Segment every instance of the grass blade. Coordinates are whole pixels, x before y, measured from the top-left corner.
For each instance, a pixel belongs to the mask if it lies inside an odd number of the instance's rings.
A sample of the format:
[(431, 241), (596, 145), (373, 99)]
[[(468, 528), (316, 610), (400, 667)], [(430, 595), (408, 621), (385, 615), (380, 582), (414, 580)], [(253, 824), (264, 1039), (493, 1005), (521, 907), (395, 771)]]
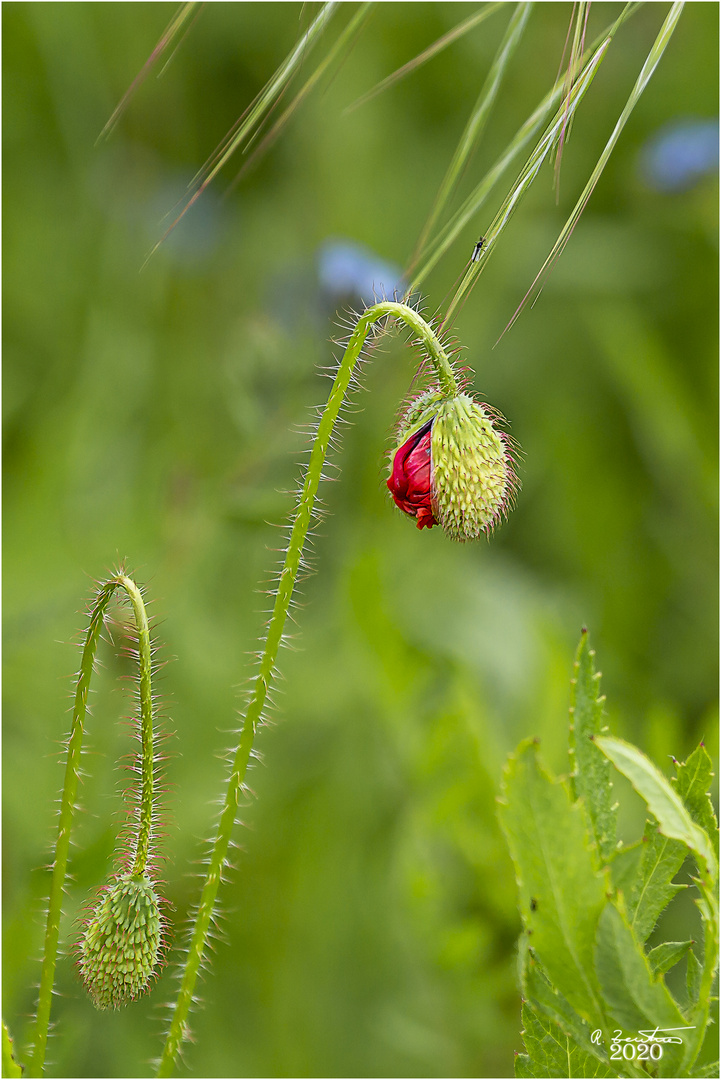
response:
[(504, 333), (512, 326), (523, 309), (537, 284), (564, 250), (579, 219), (588, 202), (629, 117), (655, 70), (675, 29), (684, 6), (683, 0), (674, 3), (645, 62), (630, 96), (598, 161), (584, 189), (551, 251), (518, 308), (504, 330)]
[[(203, 7), (194, 1), (182, 4), (169, 24), (141, 70), (133, 81), (100, 133), (96, 142), (99, 142), (110, 134), (125, 111), (133, 95), (145, 79), (157, 61), (176, 37), (196, 8)], [(199, 11), (194, 15), (197, 17)]]
[(602, 43), (590, 59), (551, 123), (536, 146), (518, 177), (510, 193), (504, 201), (486, 234), (486, 244), (481, 258), (470, 265), (446, 313), (446, 321), (450, 319), (460, 302), (468, 293), (477, 279), (500, 235), (508, 223), (521, 200), (535, 179), (544, 162), (558, 141), (562, 130), (574, 113), (591, 84), (611, 42), (609, 36)]
[[(586, 29), (591, 6), (590, 2), (574, 3), (575, 20), (572, 13), (572, 24), (574, 28), (564, 89), (567, 97), (575, 78), (582, 65), (582, 58), (584, 50)], [(556, 153), (554, 182), (555, 182), (556, 200), (558, 203), (560, 188), (560, 171), (563, 149), (565, 142), (570, 135), (571, 123), (570, 117), (568, 122), (562, 129)]]
[[(558, 78), (555, 84), (533, 112), (521, 126), (501, 155), (449, 221), (430, 243), (422, 250), (418, 259), (426, 258), (419, 270), (407, 275), (411, 280), (409, 293), (418, 288), (465, 227), (477, 213), (502, 175), (536, 135), (549, 114), (562, 98), (565, 78)], [(584, 56), (587, 65), (598, 46), (608, 38), (612, 38), (620, 26), (641, 6), (637, 3), (628, 3), (616, 21), (611, 24), (597, 37)], [(487, 257), (487, 249), (478, 263), (472, 264), (475, 271), (471, 279), (472, 285)]]
[(267, 134), (236, 176), (233, 182), (233, 187), (255, 162), (273, 143), (289, 119), (325, 73), (337, 56), (358, 31), (370, 14), (374, 3), (368, 2), (361, 4), (351, 20), (301, 89)]
[(326, 27), (338, 4), (338, 0), (327, 0), (311, 25), (303, 35), (252, 104), (241, 117), (201, 172), (204, 177), (198, 188), (187, 201), (182, 210), (151, 250), (145, 261), (146, 264), (163, 242), (235, 152), (248, 141), (276, 103), (303, 60), (309, 48)]
[(442, 181), (437, 195), (418, 242), (418, 249), (422, 249), (445, 206), (449, 200), (464, 168), (480, 139), (494, 104), (506, 69), (520, 41), (533, 5), (529, 3), (522, 3), (517, 5), (492, 64), (478, 99), (472, 111), (450, 164)]
[(350, 112), (371, 100), (378, 95), (422, 65), (465, 34), (479, 25), (499, 9), (505, 6), (503, 2), (487, 4), (469, 18), (441, 37), (424, 51), (391, 74), (384, 79), (372, 89), (363, 95), (344, 111)]

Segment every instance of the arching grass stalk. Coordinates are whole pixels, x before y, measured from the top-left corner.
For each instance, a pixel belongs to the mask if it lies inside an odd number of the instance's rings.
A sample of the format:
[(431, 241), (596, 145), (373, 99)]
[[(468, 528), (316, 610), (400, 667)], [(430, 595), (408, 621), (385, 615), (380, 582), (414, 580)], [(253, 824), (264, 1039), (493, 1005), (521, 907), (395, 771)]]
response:
[(402, 321), (414, 332), (432, 364), (441, 394), (453, 399), (460, 391), (449, 358), (430, 326), (415, 310), (402, 303), (383, 301), (364, 311), (351, 334), (318, 426), (295, 516), (263, 648), (249, 703), (243, 718), (238, 746), (234, 756), (223, 806), (196, 915), (178, 994), (157, 1075), (161, 1077), (171, 1076), (176, 1058), (187, 1033), (187, 1020), (194, 993), (197, 976), (203, 960), (217, 895), (255, 735), (262, 718), (307, 537), (312, 518), (315, 500), (332, 434), (364, 344), (372, 325), (386, 316)]
[[(456, 211), (420, 252), (408, 275), (409, 284), (408, 295), (419, 289), (429, 274), (484, 204), (497, 182), (537, 133), (553, 109), (567, 96), (567, 76), (563, 75), (556, 80), (555, 84), (521, 126), (499, 157)], [(605, 54), (605, 41), (613, 38), (618, 30), (643, 4), (627, 3), (616, 20), (602, 31), (585, 51), (580, 61), (581, 65), (597, 65)], [(557, 145), (553, 138), (548, 145), (545, 133), (512, 188), (507, 200), (511, 200), (539, 152), (544, 156)], [(564, 106), (564, 112), (552, 121), (555, 135), (560, 138), (565, 115), (567, 132), (569, 118)], [(475, 281), (477, 268), (486, 261), (488, 249), (488, 235), (482, 259), (471, 265), (472, 275), (463, 280)], [(572, 87), (570, 100), (581, 101)], [(583, 71), (575, 81), (576, 87), (583, 76)], [(604, 46), (604, 52), (599, 56), (599, 46)], [(416, 269), (417, 262), (423, 264)]]
[(198, 184), (197, 189), (189, 196), (180, 212), (148, 254), (146, 262), (152, 257), (163, 242), (208, 186), (233, 154), (248, 143), (279, 99), (297, 70), (303, 63), (312, 45), (326, 28), (338, 5), (338, 0), (326, 0), (307, 30), (296, 43), (293, 49), (255, 99), (234, 125), (229, 133), (194, 180), (193, 185)]
[(430, 236), (442, 212), (449, 201), (471, 156), (481, 139), (496, 100), (503, 79), (522, 37), (533, 6), (531, 3), (519, 3), (512, 14), (477, 101), (469, 117), (435, 199), (430, 213), (417, 242), (416, 254), (426, 248)]
[(83, 648), (74, 701), (71, 731), (67, 746), (67, 758), (55, 849), (35, 1028), (34, 1049), (26, 1074), (31, 1077), (43, 1076), (58, 946), (63, 893), (66, 876), (71, 832), (76, 803), (83, 736), (90, 683), (99, 639), (110, 600), (118, 589), (124, 590), (131, 604), (137, 636), (139, 668), (140, 742), (140, 763), (141, 781), (136, 833), (131, 861), (130, 876), (135, 879), (142, 879), (146, 873), (153, 828), (154, 784), (154, 752), (151, 639), (147, 615), (140, 590), (130, 577), (121, 571), (99, 586), (90, 610), (90, 618)]

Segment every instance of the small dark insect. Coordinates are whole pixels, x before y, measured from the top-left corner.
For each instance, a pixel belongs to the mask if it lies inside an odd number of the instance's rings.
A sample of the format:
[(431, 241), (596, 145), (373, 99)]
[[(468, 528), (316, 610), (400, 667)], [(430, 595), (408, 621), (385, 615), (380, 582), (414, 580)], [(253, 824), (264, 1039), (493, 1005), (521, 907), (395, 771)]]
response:
[(476, 244), (472, 253), (471, 262), (475, 262), (479, 260), (482, 252), (483, 247), (486, 242), (486, 237), (481, 237)]
[(530, 902), (530, 907), (531, 911), (536, 911), (537, 909), (537, 900), (533, 897), (531, 897)]

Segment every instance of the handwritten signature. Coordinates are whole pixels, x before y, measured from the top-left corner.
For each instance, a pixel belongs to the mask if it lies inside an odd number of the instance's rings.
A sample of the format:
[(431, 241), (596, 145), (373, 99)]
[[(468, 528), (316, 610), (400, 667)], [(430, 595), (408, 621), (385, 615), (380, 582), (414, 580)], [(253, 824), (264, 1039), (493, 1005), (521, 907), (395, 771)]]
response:
[[(645, 1030), (640, 1029), (636, 1036), (622, 1037), (621, 1029), (614, 1030), (611, 1040), (611, 1044), (628, 1043), (648, 1043), (683, 1044), (683, 1038), (679, 1035), (672, 1035), (667, 1033), (694, 1030), (693, 1026), (675, 1028), (658, 1028)], [(602, 1041), (602, 1032), (599, 1028), (591, 1034), (591, 1040), (596, 1046)]]

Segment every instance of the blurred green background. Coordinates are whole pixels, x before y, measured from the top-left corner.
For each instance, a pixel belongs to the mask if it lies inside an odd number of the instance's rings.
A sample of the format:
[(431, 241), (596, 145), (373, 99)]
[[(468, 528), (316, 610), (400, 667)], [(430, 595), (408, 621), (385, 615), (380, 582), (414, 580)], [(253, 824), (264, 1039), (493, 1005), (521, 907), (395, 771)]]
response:
[[(715, 752), (717, 639), (716, 531), (717, 171), (690, 155), (683, 137), (717, 116), (718, 6), (690, 4), (569, 245), (538, 301), (493, 348), (544, 259), (621, 111), (668, 7), (649, 3), (619, 33), (577, 117), (563, 160), (560, 205), (546, 166), (456, 322), (479, 393), (506, 415), (523, 452), (518, 507), (489, 543), (454, 546), (438, 530), (419, 532), (390, 505), (384, 483), (386, 437), (417, 362), (397, 338), (376, 350), (337, 458), (341, 480), (321, 490), (329, 513), (315, 540), (316, 574), (304, 582), (295, 651), (284, 653), (277, 725), (263, 729), (235, 872), (221, 896), (225, 917), (185, 1060), (194, 1076), (510, 1076), (521, 1036), (513, 944), (519, 931), (513, 874), (494, 814), (502, 760), (523, 736), (539, 735), (548, 765), (564, 769), (570, 667), (582, 623), (592, 630), (613, 729), (666, 765), (704, 737)], [(174, 4), (3, 4), (4, 83), (5, 429), (4, 1015), (22, 1046), (34, 1005), (54, 808), (84, 601), (96, 579), (123, 557), (148, 590), (166, 665), (160, 683), (168, 732), (166, 884), (176, 944), (199, 885), (193, 876), (212, 828), (237, 704), (268, 604), (260, 588), (276, 565), (283, 522), (308, 438), (298, 433), (329, 389), (316, 370), (332, 362), (335, 319), (364, 275), (389, 288), (410, 255), (511, 12), (510, 5), (390, 91), (348, 114), (346, 106), (475, 10), (469, 3), (380, 4), (343, 65), (300, 109), (273, 149), (232, 191), (233, 163), (140, 273), (187, 183), (284, 57), (315, 10), (295, 4), (207, 4), (163, 75), (145, 82), (109, 141), (93, 144), (175, 10)], [(78, 910), (111, 867), (126, 780), (115, 764), (131, 745), (116, 717), (129, 715), (128, 666), (106, 646), (97, 682), (64, 933), (71, 942)], [(152, 995), (115, 1016), (95, 1013), (66, 958), (59, 964), (51, 1076), (143, 1076), (160, 1045), (161, 1005), (173, 996), (167, 970)], [(461, 194), (477, 180), (555, 79), (572, 5), (537, 5)], [(426, 283), (427, 311), (440, 309), (512, 175)], [(356, 8), (345, 4), (304, 70), (308, 71)], [(622, 5), (592, 5), (591, 38)]]

